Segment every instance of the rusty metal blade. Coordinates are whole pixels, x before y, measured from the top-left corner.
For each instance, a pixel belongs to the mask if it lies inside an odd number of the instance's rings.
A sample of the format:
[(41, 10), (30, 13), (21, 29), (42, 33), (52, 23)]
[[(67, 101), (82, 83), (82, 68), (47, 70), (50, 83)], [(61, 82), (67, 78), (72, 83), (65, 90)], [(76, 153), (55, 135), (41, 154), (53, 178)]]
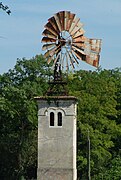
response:
[(76, 42), (74, 43), (71, 44), (80, 48), (85, 49), (86, 46), (84, 42)]
[(64, 24), (65, 22), (64, 29), (65, 31), (69, 30), (67, 29), (68, 23), (68, 21), (70, 13), (69, 11), (65, 11), (65, 19)]
[(47, 59), (47, 63), (49, 64), (53, 59), (53, 56), (49, 56)]
[[(58, 59), (59, 55), (58, 53), (55, 59), (54, 58), (54, 53), (53, 56), (49, 56), (47, 59), (47, 61), (48, 65), (51, 61), (54, 61), (53, 67), (54, 66)], [(56, 50), (59, 51), (59, 50), (60, 49)]]
[(68, 11), (66, 15), (66, 25), (65, 30), (68, 31), (69, 31), (69, 27), (70, 19), (70, 11)]
[(58, 37), (60, 32), (60, 31), (57, 24), (55, 19), (54, 16), (49, 19), (48, 20), (51, 24), (58, 34)]
[(44, 55), (45, 59), (46, 58), (50, 56), (53, 56), (53, 52), (57, 49), (57, 47), (53, 47), (53, 48), (47, 51)]
[(73, 31), (70, 32), (70, 33), (72, 36), (77, 33), (80, 29), (80, 28), (76, 26), (73, 30)]
[[(53, 61), (54, 57), (55, 54), (53, 50), (50, 55), (46, 57), (46, 55), (43, 56), (46, 58), (47, 58), (47, 63), (49, 64), (51, 61), (52, 59)], [(60, 48), (59, 48), (55, 51), (58, 56), (59, 51), (60, 53)]]
[(51, 48), (56, 46), (56, 43), (53, 43), (49, 44), (45, 44), (42, 46), (42, 50), (47, 50)]
[(70, 13), (69, 17), (68, 18), (67, 30), (68, 32), (70, 28), (72, 23), (75, 16), (75, 14)]
[(88, 40), (85, 36), (81, 35), (73, 39), (73, 43), (81, 43), (87, 41), (88, 43)]
[(84, 55), (85, 55), (84, 50), (74, 45), (72, 45), (72, 48), (77, 51)]
[(81, 28), (85, 25), (79, 21), (78, 20), (77, 26)]
[(82, 29), (83, 24), (79, 21), (78, 21), (76, 25), (73, 29), (74, 30), (69, 31), (69, 32), (72, 36), (74, 34), (81, 29)]
[(51, 32), (49, 30), (45, 29), (42, 34), (44, 36), (46, 36), (52, 38), (56, 38), (56, 35), (55, 35)]
[(82, 29), (83, 28), (79, 29), (80, 30), (76, 32), (72, 35), (73, 39), (78, 38), (76, 37), (81, 36), (86, 32)]
[(54, 67), (59, 57), (59, 54), (57, 54), (56, 59), (55, 57), (53, 66)]
[(60, 44), (59, 46), (54, 47), (46, 52), (44, 55), (45, 59), (46, 58), (50, 56), (52, 56), (58, 52), (58, 50), (62, 49), (61, 48)]
[(73, 32), (72, 31), (77, 25), (80, 19), (81, 18), (78, 18), (75, 16), (72, 22), (71, 26), (69, 30), (69, 33)]
[(56, 42), (56, 39), (47, 37), (43, 37), (41, 42), (47, 42), (45, 43), (50, 42)]
[(59, 31), (60, 33), (61, 31), (61, 25), (59, 13), (58, 13), (54, 15), (55, 20), (57, 24)]
[(59, 12), (60, 21), (61, 25), (61, 31), (62, 31), (66, 28), (64, 27), (65, 25), (65, 11), (60, 11), (62, 12)]
[(54, 55), (55, 53), (56, 57), (61, 50), (61, 45), (57, 46), (57, 47), (52, 54), (49, 55)]
[(49, 30), (50, 32), (56, 36), (58, 36), (58, 33), (51, 24), (49, 21), (45, 26), (45, 29)]
[(76, 57), (80, 60), (82, 60), (83, 56), (81, 53), (75, 50), (73, 50), (74, 53)]

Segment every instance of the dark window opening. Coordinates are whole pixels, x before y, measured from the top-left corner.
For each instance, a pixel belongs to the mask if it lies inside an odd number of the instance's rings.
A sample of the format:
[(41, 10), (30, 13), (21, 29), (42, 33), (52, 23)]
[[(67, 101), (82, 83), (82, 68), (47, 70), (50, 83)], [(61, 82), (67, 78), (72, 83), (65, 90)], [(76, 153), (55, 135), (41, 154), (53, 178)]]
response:
[(50, 114), (50, 126), (54, 126), (54, 113), (52, 111)]
[(62, 113), (60, 112), (58, 112), (58, 126), (62, 126)]

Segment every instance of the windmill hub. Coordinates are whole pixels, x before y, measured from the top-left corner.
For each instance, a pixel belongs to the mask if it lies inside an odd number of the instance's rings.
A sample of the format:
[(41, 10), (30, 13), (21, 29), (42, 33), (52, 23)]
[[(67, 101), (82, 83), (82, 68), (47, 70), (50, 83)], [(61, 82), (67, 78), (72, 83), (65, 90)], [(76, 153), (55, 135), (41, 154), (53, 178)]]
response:
[(65, 45), (67, 47), (71, 45), (72, 39), (72, 38), (68, 31), (62, 31), (60, 35), (62, 42), (65, 42), (64, 46)]

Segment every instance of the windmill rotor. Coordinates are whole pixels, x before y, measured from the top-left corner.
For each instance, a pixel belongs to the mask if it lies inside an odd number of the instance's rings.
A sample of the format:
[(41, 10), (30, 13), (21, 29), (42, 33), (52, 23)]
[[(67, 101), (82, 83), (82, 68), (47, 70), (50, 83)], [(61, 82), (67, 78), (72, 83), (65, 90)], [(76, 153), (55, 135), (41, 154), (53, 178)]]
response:
[(81, 23), (79, 18), (74, 14), (69, 11), (60, 11), (50, 18), (48, 20), (47, 24), (44, 26), (45, 28), (42, 34), (43, 35), (42, 42), (43, 43), (42, 50), (46, 51), (44, 55), (44, 57), (47, 59), (48, 65), (51, 61), (55, 65), (60, 56), (60, 60), (61, 68), (64, 69), (69, 69), (70, 67), (75, 68), (75, 64), (79, 64), (80, 59), (81, 60), (96, 67), (98, 67), (99, 63), (99, 58), (100, 58), (99, 54), (101, 49), (101, 39), (90, 39), (85, 37), (84, 34), (85, 32), (83, 28), (83, 24)]
[(43, 33), (42, 42), (43, 43), (42, 50), (46, 52), (45, 53), (44, 56), (47, 61), (48, 64), (52, 62), (53, 63), (54, 71), (54, 82), (49, 83), (52, 85), (52, 86), (49, 91), (50, 95), (53, 89), (53, 84), (62, 84), (60, 85), (66, 84), (62, 81), (61, 70), (64, 70), (63, 69), (68, 71), (70, 68), (73, 69), (75, 68), (75, 65), (78, 65), (80, 61), (84, 61), (89, 64), (93, 66), (98, 67), (99, 66), (99, 62), (100, 56), (99, 54), (101, 50), (101, 39), (90, 39), (84, 36), (85, 31), (84, 31), (83, 27), (83, 23), (81, 23), (79, 18), (73, 13), (69, 11), (60, 11), (49, 18), (47, 23), (45, 24)]

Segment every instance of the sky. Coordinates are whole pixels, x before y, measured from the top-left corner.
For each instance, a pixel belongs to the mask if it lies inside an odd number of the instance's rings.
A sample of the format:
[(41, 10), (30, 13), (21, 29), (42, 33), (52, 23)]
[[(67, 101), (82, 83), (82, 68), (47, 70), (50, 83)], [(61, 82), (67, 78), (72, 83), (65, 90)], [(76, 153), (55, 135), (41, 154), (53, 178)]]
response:
[[(0, 9), (0, 74), (6, 73), (9, 69), (13, 69), (16, 63), (18, 57), (20, 59), (24, 58), (29, 59), (45, 52), (41, 51), (42, 45), (41, 41), (42, 37), (42, 31), (44, 30), (44, 26), (47, 22), (49, 18), (53, 16), (56, 13), (63, 10), (66, 11), (70, 11), (76, 15), (84, 25), (84, 30), (86, 31), (84, 35), (89, 38), (97, 38), (102, 39), (102, 44), (100, 61), (100, 65), (102, 69), (113, 69), (117, 67), (121, 67), (121, 0), (15, 0), (2, 0), (4, 5), (8, 5), (11, 11), (12, 12), (10, 16)], [(80, 69), (91, 70), (95, 70), (95, 68), (81, 61), (79, 67)]]

